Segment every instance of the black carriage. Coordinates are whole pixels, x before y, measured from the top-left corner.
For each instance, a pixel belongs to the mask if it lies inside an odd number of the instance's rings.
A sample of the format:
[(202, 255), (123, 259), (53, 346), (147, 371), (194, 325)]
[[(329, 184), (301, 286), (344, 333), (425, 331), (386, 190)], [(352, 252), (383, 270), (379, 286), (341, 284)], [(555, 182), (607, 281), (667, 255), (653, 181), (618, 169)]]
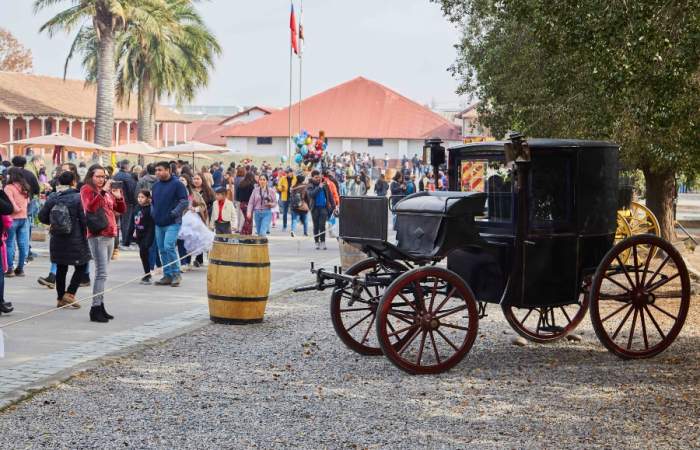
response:
[(362, 249), (369, 257), (344, 272), (311, 268), (318, 278), (314, 289), (332, 288), (331, 315), (335, 330), (343, 342), (358, 353), (370, 355), (384, 354), (398, 367), (410, 373), (438, 373), (453, 367), (468, 353), (476, 338), (479, 318), (484, 316), (488, 302), (499, 304), (509, 324), (524, 338), (541, 343), (559, 340), (573, 331), (589, 310), (595, 333), (607, 349), (623, 358), (647, 358), (665, 350), (678, 335), (687, 315), (690, 299), (690, 284), (687, 269), (678, 251), (668, 242), (654, 235), (638, 235), (614, 244), (618, 203), (618, 146), (607, 142), (537, 139), (526, 141), (515, 135), (511, 141), (469, 144), (449, 149), (449, 192), (421, 192), (400, 200), (391, 212), (396, 215), (396, 241), (389, 239), (388, 203), (384, 197), (345, 197), (340, 205), (340, 238)]

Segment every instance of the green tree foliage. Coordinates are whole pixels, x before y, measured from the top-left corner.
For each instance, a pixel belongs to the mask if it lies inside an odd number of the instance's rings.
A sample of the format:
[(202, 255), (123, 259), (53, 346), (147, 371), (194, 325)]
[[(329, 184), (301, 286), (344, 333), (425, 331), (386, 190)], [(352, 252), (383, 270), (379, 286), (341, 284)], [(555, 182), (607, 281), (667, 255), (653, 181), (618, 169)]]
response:
[[(117, 77), (116, 94), (119, 101), (130, 103), (132, 94), (136, 92), (138, 104), (138, 130), (139, 140), (153, 143), (154, 116), (156, 103), (164, 96), (171, 96), (178, 102), (191, 101), (199, 88), (208, 85), (209, 71), (213, 66), (215, 56), (221, 54), (221, 47), (189, 0), (162, 0), (144, 7), (132, 17), (127, 27), (116, 35), (116, 53), (115, 64)], [(73, 43), (65, 65), (77, 54), (81, 54), (88, 81), (96, 81), (98, 72), (99, 49), (97, 43), (97, 34), (92, 26), (86, 25), (80, 30)]]
[(670, 237), (672, 230), (672, 202), (674, 194), (674, 177), (680, 174), (692, 177), (700, 170), (700, 127), (698, 123), (700, 107), (700, 2), (696, 0), (677, 1), (661, 0), (566, 0), (555, 2), (543, 0), (433, 0), (441, 5), (446, 16), (463, 30), (462, 40), (457, 44), (458, 56), (451, 70), (461, 80), (460, 91), (482, 99), (480, 110), (484, 124), (501, 136), (509, 129), (519, 129), (531, 136), (569, 137), (611, 139), (621, 144), (623, 160), (627, 166), (644, 170), (647, 187), (647, 203), (658, 216), (664, 236)]

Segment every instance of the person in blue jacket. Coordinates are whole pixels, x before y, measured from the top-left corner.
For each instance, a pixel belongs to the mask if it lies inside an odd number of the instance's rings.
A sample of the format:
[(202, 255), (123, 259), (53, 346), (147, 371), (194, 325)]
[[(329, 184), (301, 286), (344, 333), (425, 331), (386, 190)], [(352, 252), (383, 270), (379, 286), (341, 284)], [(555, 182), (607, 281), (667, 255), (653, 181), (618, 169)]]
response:
[(154, 284), (161, 285), (169, 285), (175, 287), (179, 286), (181, 282), (180, 268), (177, 249), (177, 239), (181, 224), (183, 214), (187, 210), (189, 203), (187, 190), (177, 177), (173, 177), (169, 162), (161, 161), (156, 164), (156, 176), (159, 180), (153, 185), (152, 195), (151, 215), (155, 223), (155, 238), (163, 268), (164, 276)]

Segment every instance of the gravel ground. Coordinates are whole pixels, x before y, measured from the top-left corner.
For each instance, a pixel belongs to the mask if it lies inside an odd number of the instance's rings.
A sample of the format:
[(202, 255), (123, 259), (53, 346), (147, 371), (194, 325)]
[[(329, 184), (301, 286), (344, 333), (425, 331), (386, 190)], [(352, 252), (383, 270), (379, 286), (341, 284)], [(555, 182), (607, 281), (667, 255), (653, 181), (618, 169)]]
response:
[(0, 414), (1, 448), (420, 448), (685, 448), (700, 447), (700, 363), (700, 309), (695, 303), (681, 336), (667, 352), (649, 361), (622, 361), (611, 355), (598, 343), (587, 319), (583, 321), (583, 341), (519, 347), (510, 344), (514, 336), (497, 308), (490, 306), (489, 316), (480, 322), (480, 336), (467, 358), (449, 373), (428, 377), (408, 376), (381, 357), (361, 357), (346, 349), (335, 336), (328, 315), (328, 292), (290, 295), (271, 301), (265, 324), (245, 327), (208, 326), (81, 374), (66, 383), (40, 393)]

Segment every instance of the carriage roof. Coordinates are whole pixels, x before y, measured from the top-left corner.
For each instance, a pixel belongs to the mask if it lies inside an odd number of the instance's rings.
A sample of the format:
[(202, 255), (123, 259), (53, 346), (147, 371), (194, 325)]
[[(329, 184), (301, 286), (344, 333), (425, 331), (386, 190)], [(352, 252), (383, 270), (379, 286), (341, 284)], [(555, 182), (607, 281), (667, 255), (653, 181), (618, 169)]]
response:
[[(620, 147), (614, 142), (571, 139), (534, 138), (526, 140), (531, 150), (573, 150), (602, 149), (608, 149), (616, 151)], [(458, 145), (449, 148), (449, 152), (477, 152), (485, 150), (499, 151), (503, 151), (504, 145), (511, 141), (485, 141)]]

